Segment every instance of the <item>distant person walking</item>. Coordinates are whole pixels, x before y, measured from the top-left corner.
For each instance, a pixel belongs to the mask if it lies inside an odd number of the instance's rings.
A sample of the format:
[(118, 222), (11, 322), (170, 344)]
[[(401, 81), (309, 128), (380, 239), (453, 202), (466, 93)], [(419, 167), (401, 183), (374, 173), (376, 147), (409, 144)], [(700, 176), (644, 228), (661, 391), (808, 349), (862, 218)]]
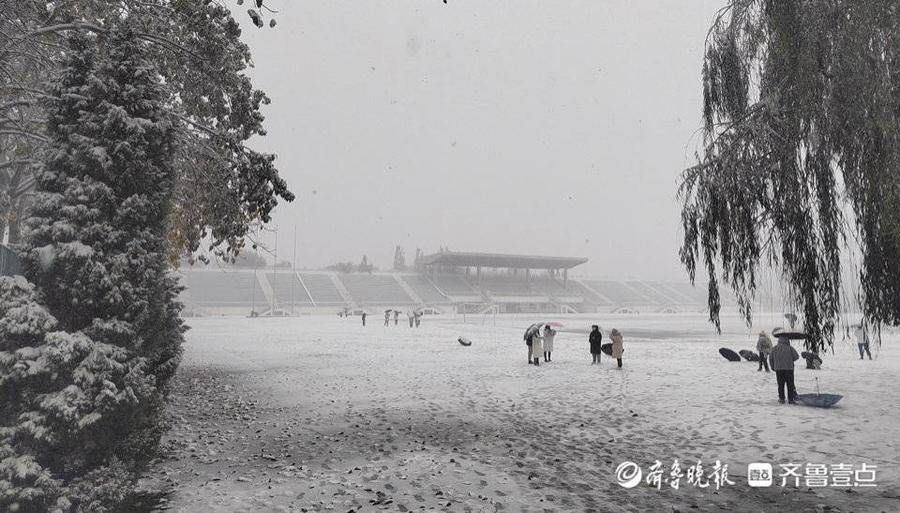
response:
[(399, 313), (401, 313), (397, 310), (394, 310), (393, 317), (395, 327), (396, 326), (398, 326), (399, 318)]
[(772, 349), (772, 344), (771, 340), (765, 332), (766, 331), (760, 331), (757, 343), (757, 348), (759, 359), (759, 364), (758, 371), (762, 371), (764, 367), (766, 372), (770, 371), (768, 363), (768, 356)]
[(414, 324), (414, 314), (413, 312), (409, 312), (407, 313), (408, 319), (408, 323), (410, 328), (413, 328)]
[(864, 325), (861, 323), (855, 325), (855, 337), (857, 341), (861, 361), (864, 359), (864, 353), (868, 355), (869, 359), (872, 360), (868, 335)]
[(365, 327), (366, 325), (366, 319), (367, 315), (366, 312), (362, 312), (361, 314), (362, 326)]
[(545, 362), (550, 362), (554, 344), (554, 339), (557, 332), (553, 330), (551, 326), (545, 325), (544, 331), (543, 342), (543, 353)]
[(386, 310), (384, 313), (384, 326), (387, 327), (389, 326), (390, 316), (390, 310)]
[(777, 343), (772, 349), (769, 356), (771, 368), (775, 371), (776, 375), (778, 389), (779, 401), (782, 405), (785, 401), (785, 388), (787, 388), (787, 399), (790, 404), (795, 404), (796, 396), (796, 391), (794, 379), (794, 362), (799, 359), (799, 355), (795, 349), (790, 345), (790, 339), (784, 336), (780, 336), (775, 332), (772, 333), (779, 339)]
[(617, 361), (617, 368), (622, 369), (622, 358), (624, 351), (623, 336), (617, 329), (613, 329), (610, 334), (610, 338), (612, 341), (612, 355)]
[(416, 328), (420, 327), (420, 325), (423, 313), (417, 310), (414, 314), (414, 320), (415, 326)]
[(601, 347), (602, 345), (602, 333), (600, 330), (598, 325), (593, 325), (589, 335), (590, 351), (592, 355), (592, 365), (600, 363), (602, 351)]

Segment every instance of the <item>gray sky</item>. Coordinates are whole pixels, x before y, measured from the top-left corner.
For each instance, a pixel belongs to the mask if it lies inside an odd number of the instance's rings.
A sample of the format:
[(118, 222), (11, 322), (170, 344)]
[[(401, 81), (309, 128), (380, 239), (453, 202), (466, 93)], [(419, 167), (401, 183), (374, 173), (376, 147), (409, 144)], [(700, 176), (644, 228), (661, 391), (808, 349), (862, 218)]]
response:
[(274, 100), (266, 112), (269, 135), (256, 146), (278, 154), (278, 165), (298, 199), (278, 207), (274, 224), (279, 228), (279, 259), (290, 259), (293, 230), (297, 228), (297, 265), (317, 268), (342, 259), (358, 262), (363, 252), (380, 268), (390, 267), (395, 244), (403, 245), (410, 260), (419, 246), (429, 254), (443, 244), (454, 250), (508, 252), (589, 257), (590, 262), (578, 270), (583, 274), (685, 279), (677, 258), (680, 210), (675, 198), (678, 175), (691, 160), (701, 113), (700, 67), (705, 34), (722, 0), (564, 1), (407, 0), (379, 1), (340, 0), (308, 1), (269, 0), (279, 11), (276, 29), (251, 27), (242, 10), (238, 14), (255, 58), (254, 82)]

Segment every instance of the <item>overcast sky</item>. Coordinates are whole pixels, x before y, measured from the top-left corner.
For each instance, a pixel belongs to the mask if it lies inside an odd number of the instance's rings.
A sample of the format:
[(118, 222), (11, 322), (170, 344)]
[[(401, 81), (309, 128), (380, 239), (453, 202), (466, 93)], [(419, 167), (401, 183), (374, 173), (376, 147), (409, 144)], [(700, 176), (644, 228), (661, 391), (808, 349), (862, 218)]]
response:
[(260, 149), (277, 153), (279, 167), (298, 199), (278, 207), (274, 224), (279, 230), (279, 259), (290, 259), (294, 227), (297, 231), (297, 266), (316, 268), (344, 259), (358, 262), (363, 252), (380, 268), (390, 268), (394, 245), (403, 245), (410, 261), (418, 246), (428, 254), (443, 246), (458, 250), (589, 257), (578, 273), (653, 279), (685, 279), (677, 255), (680, 233), (676, 188), (680, 172), (691, 160), (701, 120), (700, 71), (704, 37), (721, 0), (564, 1), (410, 0), (376, 1), (344, 0), (310, 1), (268, 0), (279, 11), (276, 29), (251, 27), (242, 10), (238, 14), (255, 57), (254, 82), (274, 100), (266, 110), (268, 137), (255, 143)]

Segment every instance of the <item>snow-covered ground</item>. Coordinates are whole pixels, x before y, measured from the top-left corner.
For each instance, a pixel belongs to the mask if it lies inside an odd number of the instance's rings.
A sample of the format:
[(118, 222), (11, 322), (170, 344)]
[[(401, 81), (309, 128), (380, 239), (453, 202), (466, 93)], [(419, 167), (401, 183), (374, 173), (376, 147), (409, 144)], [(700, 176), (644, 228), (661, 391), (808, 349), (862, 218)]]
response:
[[(717, 352), (718, 347), (753, 348), (758, 330), (782, 324), (779, 318), (763, 314), (752, 331), (735, 318), (726, 319), (724, 335), (718, 337), (702, 315), (576, 316), (474, 316), (452, 319), (426, 317), (420, 329), (397, 326), (383, 327), (381, 318), (371, 317), (365, 329), (357, 319), (316, 316), (256, 319), (236, 318), (193, 319), (174, 396), (173, 427), (163, 444), (171, 456), (153, 467), (148, 487), (167, 483), (173, 489), (166, 506), (173, 511), (424, 511), (900, 511), (900, 335), (888, 334), (881, 348), (873, 347), (874, 361), (859, 361), (855, 344), (839, 341), (818, 372), (797, 368), (798, 392), (816, 391), (843, 393), (844, 399), (832, 410), (778, 404), (774, 373), (758, 372), (755, 362), (728, 363)], [(748, 462), (780, 463), (877, 466), (875, 487), (821, 488), (782, 486), (778, 476), (771, 488), (750, 488), (746, 479)], [(643, 484), (628, 490), (617, 483), (616, 467), (627, 460), (639, 464), (645, 475), (658, 459), (668, 474), (675, 458), (686, 468), (701, 461), (708, 476), (717, 460), (727, 465), (732, 486), (700, 488), (682, 480), (677, 491), (663, 481), (662, 490)], [(556, 340), (552, 363), (528, 366), (522, 332), (533, 321), (553, 319), (566, 324)], [(626, 340), (623, 371), (604, 355), (601, 366), (591, 366), (586, 333), (591, 323), (621, 330)], [(461, 347), (455, 340), (462, 335), (474, 341), (471, 347)]]

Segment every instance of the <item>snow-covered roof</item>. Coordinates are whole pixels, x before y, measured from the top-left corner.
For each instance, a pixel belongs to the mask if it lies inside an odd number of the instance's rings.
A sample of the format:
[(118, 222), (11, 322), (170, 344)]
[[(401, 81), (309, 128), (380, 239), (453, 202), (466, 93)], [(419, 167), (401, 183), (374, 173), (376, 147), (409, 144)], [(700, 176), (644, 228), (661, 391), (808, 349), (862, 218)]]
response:
[(587, 262), (587, 258), (575, 257), (543, 256), (468, 252), (443, 251), (438, 253), (424, 256), (421, 262), (425, 265), (465, 266), (476, 267), (503, 268), (532, 269), (569, 269)]

